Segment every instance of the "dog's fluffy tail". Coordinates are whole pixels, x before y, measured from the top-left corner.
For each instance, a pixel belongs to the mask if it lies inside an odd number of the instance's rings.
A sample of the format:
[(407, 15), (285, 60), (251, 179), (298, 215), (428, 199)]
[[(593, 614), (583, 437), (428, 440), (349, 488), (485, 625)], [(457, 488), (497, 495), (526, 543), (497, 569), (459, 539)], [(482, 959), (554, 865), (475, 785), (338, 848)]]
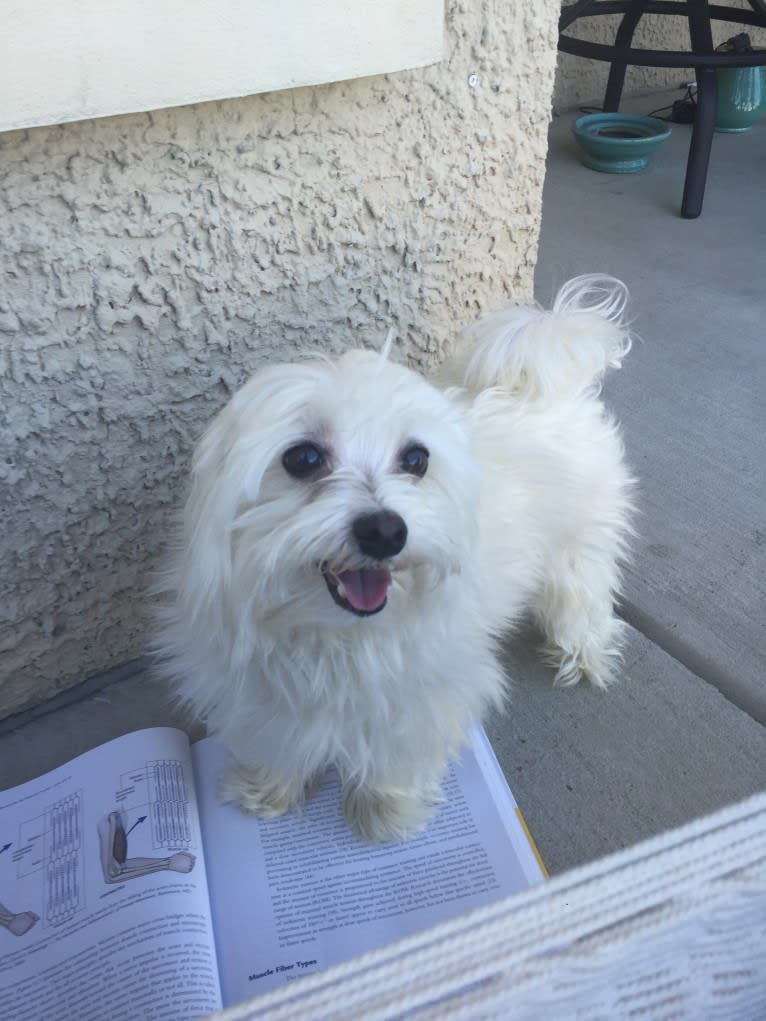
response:
[(631, 345), (630, 332), (625, 320), (628, 288), (613, 276), (591, 274), (575, 277), (561, 288), (550, 311), (537, 307), (508, 306), (484, 317), (463, 332), (460, 345), (469, 350), (461, 383), (475, 393), (490, 388), (498, 388), (524, 400), (542, 401), (572, 397), (598, 388), (606, 369), (619, 366)]

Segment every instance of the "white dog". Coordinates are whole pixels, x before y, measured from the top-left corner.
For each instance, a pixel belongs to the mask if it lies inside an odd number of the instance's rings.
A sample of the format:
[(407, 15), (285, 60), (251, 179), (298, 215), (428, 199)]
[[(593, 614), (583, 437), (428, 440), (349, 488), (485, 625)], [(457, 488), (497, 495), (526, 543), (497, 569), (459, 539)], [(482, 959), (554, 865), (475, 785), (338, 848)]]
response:
[(539, 623), (560, 684), (574, 683), (583, 675), (603, 687), (613, 674), (622, 628), (613, 608), (628, 527), (630, 481), (616, 429), (598, 399), (600, 377), (628, 351), (630, 337), (622, 321), (626, 289), (611, 277), (580, 277), (563, 287), (551, 312), (511, 306), (482, 320), (462, 338), (471, 349), (447, 368), (458, 385), (443, 389), (376, 352), (353, 350), (338, 359), (266, 367), (245, 384), (209, 427), (194, 456), (192, 487), (185, 514), (183, 547), (171, 567), (159, 645), (182, 697), (232, 752), (234, 763), (221, 782), (222, 796), (266, 818), (299, 805), (328, 765), (336, 766), (343, 780), (345, 818), (360, 835), (373, 841), (405, 838), (423, 826), (435, 805), (447, 764), (465, 739), (469, 724), (503, 699), (504, 677), (495, 655), (496, 639), (528, 609)]

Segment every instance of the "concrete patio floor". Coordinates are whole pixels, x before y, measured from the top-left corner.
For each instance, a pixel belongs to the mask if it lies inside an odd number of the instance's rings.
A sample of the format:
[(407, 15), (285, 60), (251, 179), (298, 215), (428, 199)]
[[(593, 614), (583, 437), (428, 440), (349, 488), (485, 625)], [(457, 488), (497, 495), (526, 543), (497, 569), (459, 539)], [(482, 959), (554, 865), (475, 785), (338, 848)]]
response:
[[(765, 514), (764, 408), (766, 348), (766, 204), (763, 199), (763, 173), (766, 166), (766, 119), (746, 135), (716, 135), (702, 218), (686, 222), (678, 216), (690, 128), (679, 125), (642, 175), (601, 175), (580, 166), (567, 115), (552, 124), (537, 282), (538, 298), (546, 305), (559, 285), (577, 273), (605, 271), (624, 279), (630, 290), (637, 341), (621, 372), (609, 378), (604, 395), (622, 423), (629, 458), (640, 481), (638, 533), (623, 611), (631, 629), (620, 683), (604, 695), (584, 688), (552, 691), (550, 672), (534, 657), (535, 636), (522, 634), (507, 644), (506, 659), (514, 690), (509, 712), (488, 725), (498, 756), (550, 871), (556, 872), (620, 848), (766, 788), (766, 688), (763, 664)], [(22, 782), (99, 743), (142, 726), (183, 723), (139, 662), (81, 692), (79, 701), (0, 723), (0, 775), (3, 787)], [(675, 97), (651, 96), (625, 105), (644, 114)]]

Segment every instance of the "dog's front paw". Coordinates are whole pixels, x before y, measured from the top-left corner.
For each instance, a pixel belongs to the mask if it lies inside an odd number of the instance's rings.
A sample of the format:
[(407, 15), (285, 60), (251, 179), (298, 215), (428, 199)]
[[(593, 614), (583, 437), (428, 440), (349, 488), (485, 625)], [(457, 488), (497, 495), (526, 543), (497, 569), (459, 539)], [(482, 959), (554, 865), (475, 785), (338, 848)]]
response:
[(248, 768), (235, 761), (222, 775), (219, 781), (219, 796), (223, 802), (235, 804), (245, 812), (269, 819), (279, 816), (304, 803), (306, 793), (302, 782), (293, 780), (276, 779), (270, 776), (263, 770), (256, 768)]
[(437, 798), (422, 797), (412, 792), (384, 790), (361, 786), (346, 789), (343, 798), (344, 815), (348, 824), (362, 839), (374, 843), (406, 840), (422, 830), (432, 817), (437, 807)]
[(612, 616), (604, 620), (601, 628), (595, 628), (585, 634), (557, 635), (558, 641), (548, 643), (543, 649), (546, 660), (556, 669), (555, 686), (566, 687), (577, 683), (585, 676), (595, 688), (605, 689), (615, 678), (621, 658), (621, 650), (626, 628), (623, 622)]

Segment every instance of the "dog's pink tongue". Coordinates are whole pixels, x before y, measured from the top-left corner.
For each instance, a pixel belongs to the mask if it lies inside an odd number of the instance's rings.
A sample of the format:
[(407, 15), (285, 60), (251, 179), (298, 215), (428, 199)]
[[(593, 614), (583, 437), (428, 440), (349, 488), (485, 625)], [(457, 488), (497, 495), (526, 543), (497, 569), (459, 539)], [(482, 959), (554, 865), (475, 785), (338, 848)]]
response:
[(377, 610), (382, 606), (386, 599), (391, 580), (390, 572), (381, 568), (364, 568), (357, 570), (351, 570), (342, 572), (337, 576), (345, 591), (345, 597), (354, 609), (368, 612)]

